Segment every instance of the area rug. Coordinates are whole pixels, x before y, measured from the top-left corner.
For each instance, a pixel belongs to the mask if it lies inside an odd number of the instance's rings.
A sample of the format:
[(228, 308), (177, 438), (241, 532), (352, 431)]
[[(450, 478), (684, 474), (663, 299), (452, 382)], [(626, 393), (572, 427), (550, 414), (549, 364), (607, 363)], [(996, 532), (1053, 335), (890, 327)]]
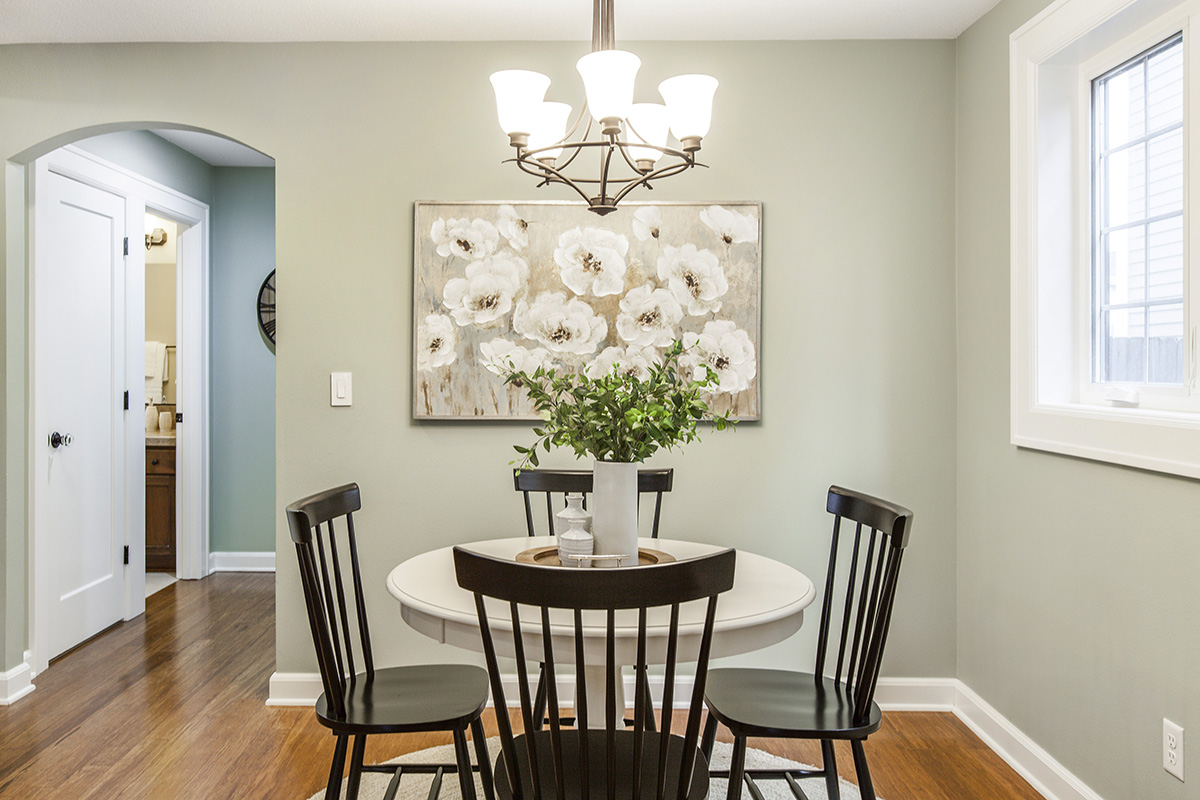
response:
[[(452, 763), (454, 759), (453, 745), (444, 745), (404, 755), (385, 763)], [(750, 769), (809, 768), (802, 764), (779, 757), (757, 749), (747, 748), (746, 767)], [(426, 800), (432, 776), (426, 775), (404, 775), (401, 780), (396, 800)], [(381, 800), (390, 779), (389, 775), (381, 773), (365, 773), (360, 784), (359, 800)], [(763, 793), (765, 800), (796, 800), (783, 780), (757, 780), (756, 784)], [(798, 782), (811, 800), (828, 800), (823, 777)], [(447, 774), (443, 779), (439, 800), (462, 800), (456, 775)], [(713, 769), (728, 769), (732, 745), (716, 741), (713, 754)], [(726, 797), (727, 783), (726, 779), (713, 779), (710, 784), (709, 800), (722, 800)], [(842, 800), (861, 800), (857, 787), (844, 780), (840, 780)], [(499, 738), (490, 737), (488, 743), (493, 760), (499, 749)], [(477, 799), (483, 800), (482, 788), (476, 775)], [(312, 796), (309, 800), (323, 800), (323, 790)], [(749, 791), (743, 787), (743, 800), (752, 800)], [(473, 746), (471, 752), (473, 762), (475, 757)]]

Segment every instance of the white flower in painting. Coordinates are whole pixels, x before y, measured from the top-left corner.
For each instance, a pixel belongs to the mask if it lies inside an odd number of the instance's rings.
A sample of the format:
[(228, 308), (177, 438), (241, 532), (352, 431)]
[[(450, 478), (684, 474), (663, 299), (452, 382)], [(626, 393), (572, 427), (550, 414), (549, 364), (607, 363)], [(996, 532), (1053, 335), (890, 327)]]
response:
[(469, 260), (477, 260), (487, 258), (496, 251), (499, 240), (499, 231), (491, 222), (478, 218), (472, 220), (439, 218), (433, 224), (431, 230), (431, 238), (436, 245), (438, 254), (444, 257), (456, 255)]
[(528, 222), (520, 217), (514, 207), (510, 205), (501, 205), (498, 210), (498, 228), (500, 233), (514, 250), (521, 251), (529, 245)]
[(660, 236), (662, 223), (661, 209), (656, 206), (643, 206), (634, 212), (632, 220), (632, 229), (635, 236), (641, 241), (647, 241), (652, 238), (657, 240)]
[(599, 228), (576, 228), (561, 233), (553, 259), (559, 267), (562, 280), (576, 295), (592, 294), (598, 297), (616, 294), (623, 290), (627, 264), (625, 259), (629, 245), (627, 237)]
[(471, 263), (465, 270), (466, 277), (452, 279), (446, 283), (443, 292), (443, 300), (458, 326), (464, 326), (472, 324), (482, 327), (490, 327), (511, 310), (513, 298), (521, 284), (521, 276), (528, 273), (528, 265), (519, 257), (509, 254), (500, 255)]
[(523, 300), (517, 304), (513, 317), (513, 329), (525, 337), (545, 345), (551, 352), (584, 355), (592, 354), (607, 335), (607, 323), (586, 303), (576, 298), (568, 300), (564, 292), (541, 292), (531, 304)]
[(430, 314), (418, 325), (417, 336), (417, 365), (419, 371), (431, 371), (435, 368), (446, 366), (453, 362), (456, 357), (455, 346), (457, 342), (457, 334), (450, 318), (440, 314)]
[(621, 338), (632, 345), (664, 347), (674, 339), (673, 326), (679, 323), (683, 316), (683, 309), (670, 291), (662, 288), (653, 289), (649, 283), (629, 291), (619, 304), (620, 310), (616, 320), (617, 331)]
[(747, 243), (756, 241), (758, 233), (758, 226), (753, 217), (718, 205), (714, 205), (700, 212), (700, 219), (708, 227), (727, 245), (738, 243)]
[(739, 329), (733, 321), (715, 320), (707, 322), (700, 334), (691, 332), (685, 333), (682, 341), (686, 351), (679, 361), (684, 367), (692, 369), (695, 380), (702, 380), (706, 375), (705, 365), (712, 368), (719, 378), (719, 385), (715, 391), (721, 393), (736, 394), (747, 388), (750, 382), (756, 375), (756, 359), (754, 346), (745, 330)]
[(596, 379), (610, 374), (615, 363), (619, 374), (631, 376), (643, 381), (649, 380), (651, 376), (650, 367), (661, 364), (661, 357), (656, 349), (632, 345), (626, 348), (616, 347), (607, 347), (585, 367), (584, 373), (590, 378)]
[(697, 316), (720, 310), (722, 304), (720, 298), (729, 290), (726, 278), (715, 254), (707, 250), (699, 250), (692, 243), (677, 247), (666, 246), (662, 255), (657, 259), (657, 274), (680, 304), (686, 305), (688, 314)]
[(506, 371), (520, 371), (531, 374), (540, 367), (549, 367), (553, 363), (547, 350), (540, 346), (531, 350), (503, 338), (497, 338), (480, 344), (481, 357), (479, 361), (489, 372), (498, 375)]

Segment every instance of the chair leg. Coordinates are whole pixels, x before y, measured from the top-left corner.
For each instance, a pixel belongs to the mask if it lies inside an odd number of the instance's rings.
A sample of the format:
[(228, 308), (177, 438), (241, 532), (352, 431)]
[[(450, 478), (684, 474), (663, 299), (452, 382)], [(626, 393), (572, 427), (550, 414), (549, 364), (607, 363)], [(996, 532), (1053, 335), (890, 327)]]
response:
[[(539, 664), (539, 673), (532, 711), (532, 718), (537, 729), (541, 729), (544, 724), (548, 692), (546, 684), (545, 663)], [(555, 708), (554, 713), (559, 712)]]
[(746, 737), (735, 735), (734, 740), (728, 782), (727, 800), (740, 800), (742, 793), (742, 786), (744, 778), (744, 771), (746, 748), (747, 744)]
[(861, 797), (865, 800), (876, 800), (876, 795), (873, 786), (867, 761), (861, 740), (852, 740), (851, 745)]
[(365, 749), (366, 735), (360, 734), (355, 736), (351, 754), (351, 760), (346, 793), (346, 800), (357, 800), (362, 772)]
[(471, 735), (475, 746), (479, 767), (479, 772), (484, 794), (485, 800), (495, 800), (491, 761), (481, 720), (477, 717), (471, 724)]
[(717, 720), (710, 710), (708, 714), (706, 723), (701, 742), (701, 751), (704, 755), (706, 759), (711, 765), (712, 755), (717, 729)]
[(458, 729), (453, 732), (454, 745), (461, 792), (463, 800), (476, 800), (474, 780), (465, 733), (464, 729)]
[(338, 800), (340, 793), (348, 739), (348, 735), (337, 735), (335, 749), (328, 782), (325, 800)]
[(821, 740), (821, 746), (826, 785), (826, 790), (829, 800), (840, 800), (840, 789), (834, 748), (831, 740)]

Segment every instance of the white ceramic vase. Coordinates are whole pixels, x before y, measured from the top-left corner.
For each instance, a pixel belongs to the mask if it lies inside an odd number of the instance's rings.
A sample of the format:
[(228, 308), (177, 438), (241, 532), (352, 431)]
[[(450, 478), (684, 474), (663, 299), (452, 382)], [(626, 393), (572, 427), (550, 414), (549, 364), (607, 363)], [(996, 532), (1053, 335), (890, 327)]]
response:
[[(610, 555), (623, 554), (629, 556), (622, 564), (630, 567), (637, 564), (637, 537), (638, 463), (595, 461), (593, 471), (593, 492), (592, 499), (594, 550), (595, 555)], [(599, 560), (593, 563), (597, 566), (616, 566), (616, 560)]]
[(580, 493), (568, 493), (565, 497), (566, 506), (554, 515), (554, 532), (556, 536), (556, 542), (571, 525), (573, 521), (578, 520), (582, 529), (590, 534), (592, 523), (592, 514), (583, 508), (584, 496)]

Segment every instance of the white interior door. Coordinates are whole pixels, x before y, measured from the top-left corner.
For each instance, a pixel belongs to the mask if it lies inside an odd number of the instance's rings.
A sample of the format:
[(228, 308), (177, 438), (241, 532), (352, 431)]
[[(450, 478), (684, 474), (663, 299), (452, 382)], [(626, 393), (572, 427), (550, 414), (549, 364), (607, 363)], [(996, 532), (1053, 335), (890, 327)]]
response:
[[(126, 538), (124, 415), (122, 397), (126, 365), (124, 241), (127, 233), (125, 198), (41, 169), (37, 175), (34, 229), (36, 260), (33, 283), (35, 355), (34, 361), (33, 486), (35, 513), (35, 580), (42, 586), (38, 593), (39, 661), (47, 661), (124, 618), (125, 582), (123, 551)], [(71, 439), (52, 446), (51, 435), (56, 432)]]

